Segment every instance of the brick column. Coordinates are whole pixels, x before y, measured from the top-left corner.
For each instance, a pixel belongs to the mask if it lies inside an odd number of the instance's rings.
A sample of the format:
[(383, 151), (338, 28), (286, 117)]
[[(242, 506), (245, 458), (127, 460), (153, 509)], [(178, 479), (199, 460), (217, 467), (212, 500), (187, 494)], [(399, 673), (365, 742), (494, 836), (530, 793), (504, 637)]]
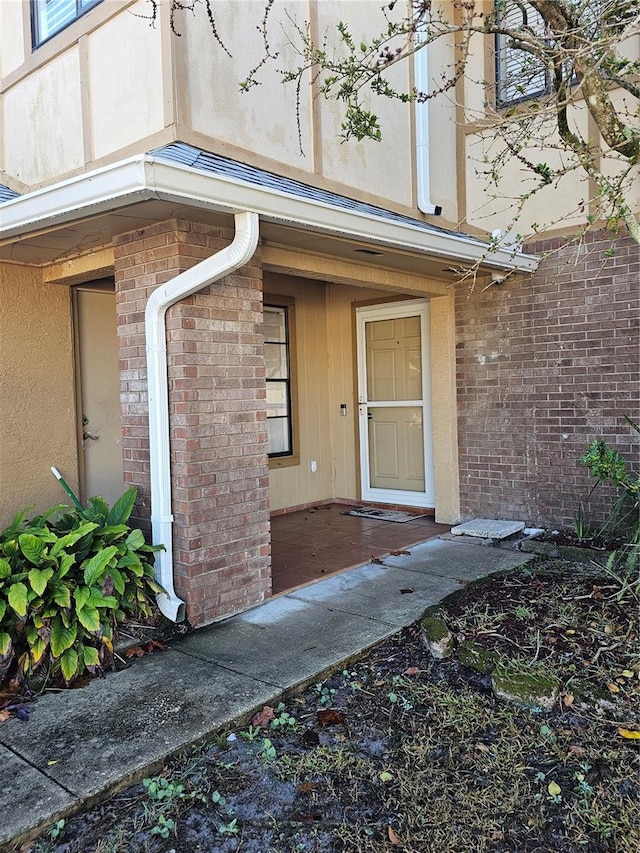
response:
[[(187, 602), (187, 616), (192, 625), (202, 625), (260, 603), (270, 592), (269, 481), (267, 455), (265, 371), (260, 327), (262, 322), (262, 272), (256, 257), (251, 264), (168, 309), (166, 323), (167, 328), (175, 584), (177, 593)], [(144, 318), (145, 303), (154, 288), (230, 244), (233, 233), (201, 224), (171, 220), (115, 238), (115, 272), (119, 329), (124, 481), (139, 488), (136, 523), (149, 528), (149, 450)]]

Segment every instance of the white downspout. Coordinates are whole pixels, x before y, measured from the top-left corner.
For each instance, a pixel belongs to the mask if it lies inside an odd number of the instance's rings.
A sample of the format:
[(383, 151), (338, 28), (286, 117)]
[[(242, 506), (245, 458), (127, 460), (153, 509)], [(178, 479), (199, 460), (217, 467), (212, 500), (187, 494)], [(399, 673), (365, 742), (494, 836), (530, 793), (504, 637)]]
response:
[[(430, 199), (429, 154), (429, 101), (420, 102), (416, 100), (414, 104), (415, 127), (417, 206), (422, 213), (429, 215), (441, 215), (441, 207), (431, 203)], [(414, 54), (414, 80), (417, 91), (427, 93), (429, 89), (428, 60), (428, 46), (418, 49)], [(415, 34), (416, 41), (420, 44), (424, 42), (426, 38), (425, 32), (418, 29)]]
[(167, 593), (158, 595), (158, 605), (162, 613), (173, 622), (182, 621), (185, 617), (185, 603), (177, 596), (174, 588), (173, 567), (171, 477), (167, 356), (165, 317), (167, 309), (179, 301), (235, 271), (247, 263), (255, 253), (259, 235), (259, 217), (257, 213), (244, 212), (235, 214), (235, 237), (229, 246), (157, 288), (151, 295), (146, 305), (145, 318), (146, 353), (147, 357), (150, 458), (152, 540), (154, 544), (163, 544), (166, 550), (156, 553), (155, 576)]

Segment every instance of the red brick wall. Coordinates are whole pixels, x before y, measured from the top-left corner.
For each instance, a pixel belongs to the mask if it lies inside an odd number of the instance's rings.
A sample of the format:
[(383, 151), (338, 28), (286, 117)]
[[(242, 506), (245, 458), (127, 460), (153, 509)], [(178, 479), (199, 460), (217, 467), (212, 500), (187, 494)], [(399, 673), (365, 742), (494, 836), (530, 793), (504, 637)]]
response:
[[(174, 574), (177, 593), (187, 602), (187, 618), (198, 626), (258, 603), (270, 593), (269, 518), (265, 375), (260, 327), (262, 320), (262, 286), (260, 265), (253, 263), (172, 307), (167, 313), (172, 489), (174, 524)], [(120, 236), (115, 241), (115, 269), (120, 351), (124, 481), (139, 488), (136, 522), (149, 527), (149, 455), (144, 318), (145, 303), (152, 289), (228, 245), (234, 234), (204, 225), (173, 220)]]
[[(456, 302), (458, 400), (462, 518), (483, 517), (518, 519), (534, 524), (571, 527), (580, 500), (585, 500), (594, 481), (578, 460), (594, 438), (603, 438), (638, 466), (640, 443), (622, 416), (628, 414), (640, 422), (639, 249), (630, 239), (618, 239), (615, 257), (605, 258), (611, 240), (596, 233), (581, 248), (562, 246), (563, 240), (550, 240), (526, 247), (537, 254), (549, 253), (534, 276), (511, 280), (482, 292), (479, 285), (471, 295), (461, 287)], [(603, 519), (612, 494), (598, 488), (587, 511), (594, 520)]]

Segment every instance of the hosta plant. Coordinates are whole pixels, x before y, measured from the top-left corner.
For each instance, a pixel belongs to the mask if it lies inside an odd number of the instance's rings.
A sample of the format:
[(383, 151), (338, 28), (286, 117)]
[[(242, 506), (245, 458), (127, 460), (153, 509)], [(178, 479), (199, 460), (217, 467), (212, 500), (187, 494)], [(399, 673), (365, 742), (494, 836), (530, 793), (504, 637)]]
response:
[(28, 521), (24, 512), (18, 514), (9, 526), (0, 532), (0, 683), (13, 678), (20, 685), (36, 676), (41, 682), (60, 675), (67, 685), (84, 673), (96, 674), (113, 666), (113, 645), (118, 625), (128, 619), (150, 618), (155, 612), (154, 595), (162, 590), (153, 577), (153, 553), (162, 547), (147, 545), (141, 531), (127, 525), (136, 497), (136, 490), (132, 487), (111, 507), (100, 497), (92, 497), (86, 509), (67, 512), (66, 506), (58, 506)]

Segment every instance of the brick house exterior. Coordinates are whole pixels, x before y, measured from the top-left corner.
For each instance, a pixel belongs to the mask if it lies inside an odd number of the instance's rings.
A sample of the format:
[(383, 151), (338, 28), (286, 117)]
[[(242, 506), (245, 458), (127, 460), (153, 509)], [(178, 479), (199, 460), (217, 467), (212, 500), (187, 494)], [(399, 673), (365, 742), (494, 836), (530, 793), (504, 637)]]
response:
[[(640, 393), (640, 248), (629, 237), (617, 239), (613, 258), (606, 255), (611, 246), (611, 235), (595, 232), (588, 234), (579, 248), (557, 238), (531, 244), (526, 249), (545, 258), (536, 274), (468, 295), (461, 288), (456, 295), (456, 345), (462, 517), (469, 518), (480, 516), (522, 518), (530, 524), (551, 527), (571, 527), (581, 501), (585, 501), (595, 482), (579, 460), (594, 437), (604, 439), (635, 465), (640, 455), (640, 438), (626, 425), (625, 413), (638, 422)], [(597, 490), (585, 511), (595, 523), (605, 519), (612, 495), (603, 487)]]
[[(207, 16), (185, 15), (178, 40), (167, 3), (159, 3), (156, 27), (150, 28), (145, 0), (99, 0), (53, 33), (43, 27), (60, 0), (40, 5), (25, 1), (0, 4), (0, 356), (0, 525), (26, 504), (44, 509), (62, 499), (49, 467), (55, 464), (82, 498), (137, 487), (136, 522), (154, 538), (154, 426), (148, 367), (156, 356), (145, 325), (150, 296), (234, 246), (240, 215), (257, 221), (257, 244), (244, 263), (171, 305), (165, 317), (169, 445), (159, 464), (169, 481), (162, 523), (171, 524), (170, 572), (176, 595), (175, 610), (199, 626), (251, 607), (270, 595), (270, 515), (332, 501), (375, 502), (413, 507), (448, 525), (475, 517), (515, 519), (549, 527), (568, 526), (592, 484), (579, 459), (591, 440), (602, 437), (634, 461), (640, 447), (622, 415), (640, 421), (639, 246), (620, 235), (609, 258), (610, 237), (594, 231), (576, 248), (566, 242), (585, 219), (578, 217), (521, 251), (506, 247), (489, 253), (488, 234), (504, 226), (499, 213), (484, 213), (487, 200), (471, 164), (484, 144), (484, 122), (463, 124), (461, 116), (483, 109), (487, 92), (464, 82), (457, 106), (440, 97), (425, 105), (387, 102), (383, 118), (389, 131), (378, 144), (342, 144), (339, 112), (320, 98), (297, 105), (277, 78), (243, 96), (228, 84), (242, 74), (234, 60), (214, 48)], [(366, 328), (378, 323), (421, 381), (419, 392), (380, 401), (369, 391)], [(247, 56), (262, 49), (254, 22), (224, 2), (215, 8), (221, 30), (229, 26)], [(412, 404), (410, 418), (382, 424), (405, 437), (376, 446), (374, 414)], [(372, 485), (379, 458), (393, 469), (403, 450), (409, 461), (398, 489)], [(375, 0), (352, 6), (362, 32), (380, 33)], [(312, 3), (312, 37), (334, 26), (334, 4)], [(471, 76), (481, 80), (495, 58), (490, 42), (470, 60)], [(265, 341), (265, 307), (283, 318), (281, 339)], [(430, 48), (431, 68), (452, 66), (454, 44)], [(579, 186), (543, 198), (578, 210)], [(606, 491), (599, 489), (587, 510), (594, 520), (607, 515)], [(473, 293), (458, 272), (476, 264), (479, 274)], [(412, 89), (418, 70), (405, 65), (398, 88)], [(270, 47), (275, 51), (290, 48), (279, 28)], [(423, 484), (406, 486), (417, 470)], [(407, 317), (420, 331), (404, 332)]]

